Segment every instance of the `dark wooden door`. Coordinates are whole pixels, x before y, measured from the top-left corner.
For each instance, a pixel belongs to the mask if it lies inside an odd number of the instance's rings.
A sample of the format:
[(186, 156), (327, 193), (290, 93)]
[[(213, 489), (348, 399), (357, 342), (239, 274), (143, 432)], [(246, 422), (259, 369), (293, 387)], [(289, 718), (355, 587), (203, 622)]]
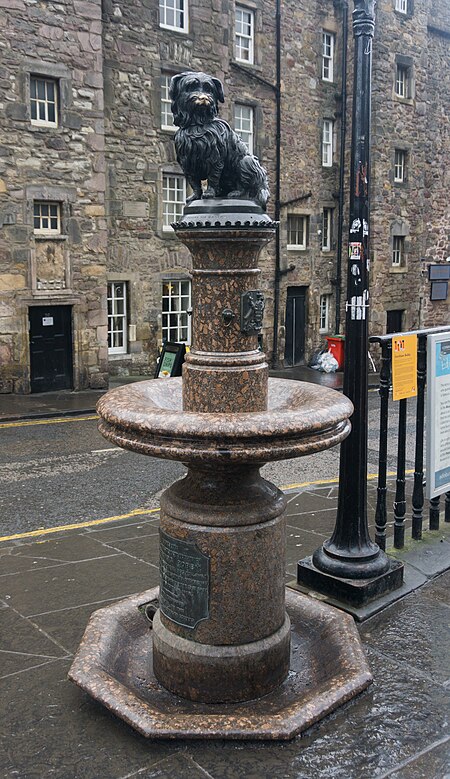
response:
[(402, 332), (403, 320), (403, 310), (387, 310), (387, 323), (386, 332), (387, 334), (391, 333)]
[(285, 357), (285, 364), (288, 366), (293, 366), (303, 362), (305, 353), (306, 313), (306, 295), (307, 287), (288, 287), (287, 294), (285, 326), (286, 330)]
[(39, 306), (29, 308), (30, 336), (31, 392), (42, 392), (72, 388), (73, 384), (72, 361), (72, 339), (71, 306)]

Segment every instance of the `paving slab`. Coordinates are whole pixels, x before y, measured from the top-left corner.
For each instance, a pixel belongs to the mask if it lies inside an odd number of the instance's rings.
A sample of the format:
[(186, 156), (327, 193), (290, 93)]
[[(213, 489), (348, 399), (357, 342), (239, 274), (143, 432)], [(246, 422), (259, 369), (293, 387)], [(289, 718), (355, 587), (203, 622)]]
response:
[(154, 533), (147, 535), (143, 535), (138, 537), (118, 540), (110, 540), (107, 544), (107, 548), (125, 553), (140, 561), (145, 562), (155, 567), (157, 573), (159, 564), (159, 534), (156, 528)]
[(150, 515), (152, 519), (143, 518), (139, 520), (129, 520), (124, 523), (120, 522), (86, 530), (87, 535), (103, 543), (108, 543), (121, 540), (131, 539), (159, 533), (159, 513), (155, 515)]
[(426, 599), (430, 599), (435, 602), (441, 602), (450, 606), (450, 571), (448, 571), (435, 578), (429, 583), (424, 591), (424, 596)]
[(142, 768), (147, 768), (178, 751), (174, 743), (168, 746), (148, 742), (92, 700), (67, 680), (67, 674), (71, 661), (58, 660), (1, 682), (2, 729), (7, 738), (8, 749), (1, 759), (2, 777), (28, 779), (114, 779), (127, 776)]
[(35, 616), (30, 620), (40, 631), (65, 648), (68, 654), (74, 654), (78, 648), (91, 615), (95, 611), (105, 604), (90, 604), (88, 605), (78, 606), (44, 614)]
[(149, 587), (158, 583), (158, 573), (155, 568), (132, 558), (123, 553), (118, 553), (114, 556), (100, 557), (94, 560), (82, 561), (76, 564), (67, 563), (51, 568), (33, 571), (25, 578), (22, 573), (0, 578), (0, 598), (25, 616), (30, 616), (64, 609), (70, 607), (92, 603), (100, 603), (124, 597), (142, 589), (142, 583)]
[(329, 495), (305, 491), (298, 494), (288, 502), (286, 514), (288, 517), (292, 515), (310, 514), (322, 510), (335, 510), (335, 494)]
[(69, 562), (80, 562), (109, 556), (117, 554), (117, 550), (112, 549), (82, 534), (78, 534), (70, 537), (49, 538), (38, 541), (25, 543), (18, 546), (0, 548), (0, 575), (36, 570), (57, 566)]
[(2, 608), (0, 612), (0, 679), (36, 666), (44, 664), (50, 660), (65, 657), (69, 654), (60, 644), (54, 641), (34, 624), (10, 608)]
[(289, 566), (297, 563), (299, 559), (312, 554), (326, 539), (327, 535), (309, 531), (298, 528), (293, 528), (288, 525), (286, 531), (287, 546), (286, 555), (286, 570), (289, 570)]
[(408, 597), (397, 602), (384, 612), (378, 614), (364, 623), (360, 630), (363, 640), (382, 654), (394, 656), (397, 661), (407, 665), (416, 672), (427, 677), (432, 681), (450, 686), (450, 611), (448, 606), (430, 596), (426, 588), (417, 590)]
[(431, 578), (442, 572), (450, 558), (450, 528), (445, 526), (439, 531), (426, 531), (425, 538), (417, 542), (407, 542), (406, 548), (397, 553), (392, 550), (392, 553), (406, 561), (427, 577)]
[(183, 752), (179, 752), (164, 759), (150, 768), (139, 772), (139, 779), (208, 779), (208, 774), (193, 760), (191, 756)]
[(435, 746), (428, 749), (420, 756), (409, 761), (399, 769), (382, 775), (381, 779), (406, 779), (449, 779), (450, 775), (450, 737), (440, 741)]

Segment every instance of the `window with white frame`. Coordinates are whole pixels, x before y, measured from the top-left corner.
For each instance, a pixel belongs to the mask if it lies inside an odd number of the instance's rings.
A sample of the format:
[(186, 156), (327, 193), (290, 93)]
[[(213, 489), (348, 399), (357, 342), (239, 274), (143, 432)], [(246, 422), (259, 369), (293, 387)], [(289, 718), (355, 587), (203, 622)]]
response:
[(188, 0), (159, 0), (160, 27), (184, 32), (188, 32)]
[(235, 52), (236, 60), (248, 63), (253, 65), (254, 59), (254, 12), (251, 10), (242, 6), (236, 5), (235, 14)]
[(401, 13), (406, 14), (408, 13), (408, 0), (395, 0), (395, 10)]
[(30, 105), (31, 123), (37, 126), (47, 127), (56, 127), (58, 122), (57, 112), (58, 108), (58, 81), (54, 79), (31, 75), (30, 78)]
[(292, 214), (287, 216), (287, 250), (303, 250), (307, 248), (308, 236), (308, 216), (302, 215), (294, 215)]
[(243, 141), (247, 144), (250, 154), (253, 154), (254, 144), (254, 111), (252, 107), (241, 104), (235, 104), (234, 109), (234, 128), (241, 137)]
[(334, 34), (323, 31), (322, 36), (322, 80), (330, 82), (333, 82), (334, 78)]
[(179, 220), (182, 216), (183, 208), (186, 198), (186, 183), (185, 179), (182, 175), (163, 173), (163, 231), (172, 231), (171, 224)]
[(320, 332), (329, 332), (329, 319), (330, 299), (330, 295), (326, 294), (320, 295), (320, 302), (319, 306), (320, 310), (320, 319), (319, 328)]
[(404, 236), (393, 236), (392, 267), (400, 267), (404, 266), (405, 262), (405, 240)]
[(171, 75), (163, 73), (161, 75), (161, 128), (167, 130), (175, 130), (177, 129), (173, 122), (173, 116), (171, 108), (171, 100), (169, 97), (169, 92), (171, 79)]
[(395, 149), (394, 158), (394, 182), (400, 183), (405, 181), (406, 163), (406, 151), (399, 149)]
[(332, 218), (333, 208), (323, 208), (322, 215), (322, 251), (330, 251), (332, 244)]
[(406, 99), (410, 97), (411, 90), (410, 85), (410, 68), (406, 65), (397, 62), (396, 68), (395, 89), (395, 93), (398, 97)]
[(163, 341), (179, 342), (190, 343), (191, 281), (186, 279), (164, 281), (162, 287), (162, 335)]
[(331, 167), (333, 163), (333, 121), (328, 119), (323, 121), (322, 138), (322, 166), (327, 167)]
[(111, 354), (127, 353), (127, 283), (122, 281), (110, 281), (107, 286), (108, 324), (108, 352)]
[(33, 215), (34, 233), (39, 234), (61, 234), (61, 205), (59, 202), (41, 201), (34, 201), (33, 208)]

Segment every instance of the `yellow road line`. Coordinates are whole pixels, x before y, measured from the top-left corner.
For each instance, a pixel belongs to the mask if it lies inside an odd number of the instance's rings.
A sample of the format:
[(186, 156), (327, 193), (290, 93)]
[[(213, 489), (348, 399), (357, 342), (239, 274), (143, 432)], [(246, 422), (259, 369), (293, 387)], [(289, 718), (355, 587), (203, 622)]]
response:
[(125, 514), (79, 523), (75, 523), (48, 528), (43, 528), (7, 536), (0, 537), (0, 542), (25, 538), (30, 538), (75, 529), (96, 526), (129, 518), (142, 515), (146, 515), (159, 512), (159, 508), (149, 509), (139, 508)]
[(0, 429), (8, 428), (32, 426), (37, 425), (59, 424), (62, 423), (86, 421), (95, 420), (99, 418), (98, 415), (89, 415), (91, 416), (74, 417), (48, 418), (36, 420), (32, 420), (13, 422), (0, 423)]
[[(50, 528), (43, 528), (7, 536), (0, 537), (0, 542), (36, 537), (70, 530), (96, 526), (114, 522), (130, 518), (135, 516), (146, 515), (159, 512), (159, 508), (150, 509), (138, 508), (128, 513), (80, 523), (75, 523), (57, 526)], [(297, 488), (339, 483), (337, 477), (332, 479), (319, 480), (287, 485), (283, 485), (280, 489), (284, 491)], [(377, 478), (378, 474), (368, 474), (368, 481)], [(395, 476), (396, 472), (390, 471), (386, 476)], [(414, 470), (406, 470), (406, 474), (413, 474)]]
[[(320, 480), (300, 483), (296, 483), (287, 485), (283, 485), (283, 486), (279, 488), (283, 491), (311, 486), (323, 485), (330, 484), (335, 484), (339, 482), (339, 478), (329, 478), (324, 480)], [(378, 473), (367, 474), (367, 480), (373, 480), (378, 478)], [(387, 477), (396, 476), (396, 472), (394, 471), (387, 472)], [(405, 470), (405, 475), (409, 475), (414, 473), (414, 469), (409, 470)]]

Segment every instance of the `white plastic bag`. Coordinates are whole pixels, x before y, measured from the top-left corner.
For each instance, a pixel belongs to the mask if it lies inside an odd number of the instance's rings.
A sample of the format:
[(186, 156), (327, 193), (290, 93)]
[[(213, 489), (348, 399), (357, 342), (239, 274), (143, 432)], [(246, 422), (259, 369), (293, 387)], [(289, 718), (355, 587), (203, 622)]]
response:
[(328, 373), (336, 372), (339, 366), (338, 362), (332, 354), (331, 352), (326, 352), (319, 356), (319, 370)]

